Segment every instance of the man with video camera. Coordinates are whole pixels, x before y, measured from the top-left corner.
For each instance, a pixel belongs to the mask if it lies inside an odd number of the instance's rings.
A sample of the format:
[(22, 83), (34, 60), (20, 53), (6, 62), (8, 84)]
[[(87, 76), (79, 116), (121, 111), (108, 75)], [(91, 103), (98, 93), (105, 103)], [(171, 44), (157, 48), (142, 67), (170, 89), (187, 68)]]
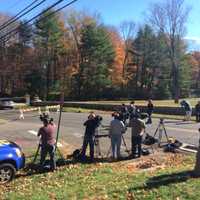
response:
[(43, 122), (43, 126), (39, 129), (38, 134), (41, 138), (40, 137), (41, 143), (41, 154), (40, 163), (41, 167), (44, 167), (46, 156), (48, 152), (50, 156), (50, 170), (54, 171), (56, 169), (55, 154), (55, 141), (54, 137), (55, 131), (55, 125), (51, 122), (53, 122), (53, 118), (49, 119), (49, 116), (44, 114), (40, 116), (41, 121)]
[(130, 126), (132, 130), (131, 131), (131, 138), (132, 148), (132, 152), (131, 157), (133, 158), (140, 157), (142, 152), (142, 137), (144, 133), (145, 129), (145, 123), (142, 119), (146, 118), (146, 116), (141, 114), (136, 114), (132, 115), (130, 120), (129, 125)]
[(88, 117), (88, 120), (84, 122), (84, 126), (86, 127), (85, 129), (85, 133), (83, 143), (81, 154), (82, 159), (85, 159), (86, 157), (86, 150), (89, 143), (90, 149), (90, 161), (93, 161), (94, 159), (94, 145), (95, 131), (98, 126), (99, 126), (100, 122), (103, 119), (99, 116), (96, 116), (92, 111)]

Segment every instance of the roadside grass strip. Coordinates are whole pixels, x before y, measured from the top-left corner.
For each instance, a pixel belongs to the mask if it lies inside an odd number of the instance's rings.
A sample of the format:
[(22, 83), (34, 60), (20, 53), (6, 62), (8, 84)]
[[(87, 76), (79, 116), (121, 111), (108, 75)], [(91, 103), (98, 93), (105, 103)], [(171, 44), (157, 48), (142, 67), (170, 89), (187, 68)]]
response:
[(18, 178), (9, 184), (4, 186), (0, 186), (0, 195), (1, 199), (23, 200), (27, 199), (32, 200), (45, 200), (54, 199), (61, 200), (76, 199), (80, 200), (89, 199), (97, 199), (110, 200), (114, 199), (141, 200), (152, 200), (156, 199), (167, 200), (182, 200), (186, 199), (195, 200), (200, 196), (199, 183), (200, 185), (200, 179), (190, 177), (190, 172), (193, 168), (194, 162), (194, 157), (180, 154), (165, 154), (161, 156), (157, 155), (156, 157), (144, 157), (139, 160), (134, 160), (109, 163), (99, 163), (89, 164), (73, 163), (59, 167), (57, 171), (53, 173), (52, 172), (41, 174), (34, 174), (23, 172), (23, 171), (18, 174)]
[(20, 108), (19, 111), (19, 119), (23, 119), (25, 118), (24, 113), (35, 111), (38, 111), (38, 114), (41, 115), (42, 113), (42, 112), (49, 115), (50, 113), (50, 109), (56, 109), (57, 114), (59, 111), (60, 113), (60, 105), (53, 105), (53, 106), (37, 107), (36, 107)]

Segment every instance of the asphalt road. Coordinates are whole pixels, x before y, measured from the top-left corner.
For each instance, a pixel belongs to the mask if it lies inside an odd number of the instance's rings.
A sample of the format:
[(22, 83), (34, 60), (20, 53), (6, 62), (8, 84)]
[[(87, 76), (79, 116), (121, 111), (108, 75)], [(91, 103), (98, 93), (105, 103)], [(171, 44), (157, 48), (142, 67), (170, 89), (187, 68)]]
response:
[[(36, 135), (39, 128), (42, 124), (40, 120), (37, 112), (29, 112), (24, 114), (25, 118), (24, 120), (19, 120), (19, 112), (12, 110), (0, 110), (0, 119), (5, 119), (7, 122), (4, 124), (0, 124), (0, 139), (7, 139), (13, 141), (21, 145), (25, 153), (32, 149), (37, 147), (38, 143), (38, 139)], [(76, 148), (81, 147), (83, 134), (84, 134), (84, 129), (83, 122), (87, 119), (88, 113), (62, 113), (62, 116), (59, 140), (61, 144), (69, 144)], [(180, 141), (186, 143), (191, 144), (198, 145), (199, 135), (198, 130), (199, 124), (192, 122), (186, 122), (174, 120), (165, 120), (164, 125), (168, 136), (174, 137)], [(108, 152), (110, 146), (110, 142), (109, 138), (105, 137), (100, 139), (100, 147), (102, 152), (104, 153)], [(159, 123), (159, 119), (153, 119), (153, 124), (146, 127), (146, 132), (152, 135), (154, 135)], [(105, 114), (100, 116), (104, 117), (103, 118), (102, 124), (108, 126), (111, 119), (111, 115)], [(129, 149), (130, 147), (130, 137), (131, 139), (130, 131), (129, 127), (127, 131), (124, 135), (125, 141)], [(55, 124), (57, 124), (59, 114), (55, 112), (54, 114), (52, 111), (51, 115), (54, 119)], [(107, 132), (100, 129), (99, 132), (106, 134)], [(165, 141), (164, 133), (163, 135), (163, 141)], [(122, 150), (126, 148), (122, 145)], [(158, 131), (156, 135), (158, 137)]]

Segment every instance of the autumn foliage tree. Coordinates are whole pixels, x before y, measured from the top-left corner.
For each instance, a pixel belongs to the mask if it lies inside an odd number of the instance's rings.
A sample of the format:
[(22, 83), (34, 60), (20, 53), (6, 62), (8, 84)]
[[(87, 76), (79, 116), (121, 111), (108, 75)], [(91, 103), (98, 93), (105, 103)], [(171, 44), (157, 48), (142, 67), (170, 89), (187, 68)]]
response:
[[(37, 94), (44, 99), (58, 99), (61, 90), (65, 92), (65, 99), (97, 99), (140, 98), (155, 98), (185, 97), (190, 94), (190, 89), (197, 91), (200, 87), (199, 83), (200, 75), (200, 60), (199, 52), (187, 53), (185, 45), (183, 38), (182, 40), (184, 23), (187, 16), (187, 10), (183, 5), (183, 0), (170, 0), (168, 3), (154, 4), (152, 11), (151, 23), (142, 25), (137, 30), (134, 22), (124, 22), (118, 27), (106, 26), (102, 21), (98, 14), (93, 15), (82, 11), (68, 10), (61, 13), (52, 14), (53, 10), (49, 11), (36, 20), (33, 26), (22, 21), (18, 21), (12, 26), (18, 26), (18, 33), (10, 38), (6, 43), (4, 39), (0, 41), (0, 93), (6, 93), (12, 95), (24, 94), (27, 92), (33, 96)], [(171, 30), (173, 22), (177, 22), (180, 32)], [(174, 9), (178, 11), (175, 17), (171, 11)], [(4, 22), (7, 16), (0, 17), (0, 21)], [(8, 28), (0, 34), (1, 35), (8, 31)], [(183, 22), (179, 21), (183, 16)], [(162, 24), (162, 18), (166, 23)], [(47, 17), (50, 13), (52, 17)]]

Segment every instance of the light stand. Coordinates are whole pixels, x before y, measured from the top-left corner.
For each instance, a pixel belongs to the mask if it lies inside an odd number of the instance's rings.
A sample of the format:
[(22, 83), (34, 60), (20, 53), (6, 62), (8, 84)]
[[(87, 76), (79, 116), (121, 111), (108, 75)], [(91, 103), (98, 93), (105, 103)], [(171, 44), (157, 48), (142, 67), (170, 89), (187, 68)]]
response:
[(153, 137), (155, 137), (158, 132), (158, 146), (161, 147), (161, 141), (163, 137), (163, 131), (167, 140), (168, 143), (169, 138), (166, 131), (164, 123), (164, 119), (162, 118), (160, 118), (160, 121), (156, 130)]

